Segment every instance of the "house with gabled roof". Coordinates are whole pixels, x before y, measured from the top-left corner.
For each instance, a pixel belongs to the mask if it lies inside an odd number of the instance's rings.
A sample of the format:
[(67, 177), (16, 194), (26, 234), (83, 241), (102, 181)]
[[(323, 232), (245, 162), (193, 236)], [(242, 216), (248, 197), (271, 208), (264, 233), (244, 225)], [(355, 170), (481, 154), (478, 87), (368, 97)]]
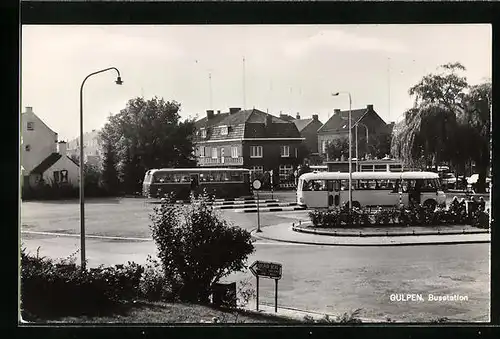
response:
[(305, 154), (300, 150), (303, 139), (295, 124), (256, 109), (241, 110), (240, 108), (230, 108), (228, 112), (222, 113), (218, 110), (217, 114), (212, 110), (207, 110), (206, 116), (195, 123), (196, 129), (194, 140), (196, 148), (197, 165), (203, 167), (239, 167), (251, 169), (256, 173), (268, 172), (272, 170), (274, 174), (279, 173), (281, 181), (285, 181), (303, 160)]
[[(369, 104), (366, 108), (351, 110), (351, 129), (353, 146), (355, 143), (356, 128), (358, 128), (358, 139), (365, 135), (368, 130), (369, 140), (374, 136), (386, 133), (391, 133), (392, 124), (387, 124), (376, 112), (373, 108), (373, 105)], [(349, 128), (349, 110), (343, 111), (335, 108), (334, 113), (326, 123), (318, 129), (317, 133), (318, 147), (318, 153), (325, 155), (327, 143), (339, 138), (348, 138)]]
[(67, 184), (75, 187), (79, 185), (79, 166), (71, 158), (67, 156), (66, 142), (57, 140), (58, 135), (43, 122), (38, 116), (34, 114), (32, 107), (26, 107), (26, 111), (21, 114), (21, 170), (23, 177), (23, 185), (35, 186), (43, 182), (47, 184), (55, 183), (60, 184)]

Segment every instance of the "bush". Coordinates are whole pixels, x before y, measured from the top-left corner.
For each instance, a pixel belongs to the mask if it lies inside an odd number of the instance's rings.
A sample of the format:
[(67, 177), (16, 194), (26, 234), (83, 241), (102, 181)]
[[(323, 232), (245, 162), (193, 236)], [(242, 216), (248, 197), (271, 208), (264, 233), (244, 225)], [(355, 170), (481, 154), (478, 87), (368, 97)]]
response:
[(147, 263), (143, 273), (140, 280), (139, 286), (141, 297), (142, 297), (150, 301), (174, 301), (174, 297), (172, 293), (172, 290), (170, 285), (166, 279), (164, 272), (161, 265), (158, 261), (153, 259), (148, 254)]
[(21, 305), (23, 319), (38, 318), (46, 318), (75, 315), (96, 315), (115, 310), (123, 301), (137, 298), (139, 290), (139, 281), (143, 271), (141, 266), (130, 262), (126, 265), (118, 265), (114, 267), (100, 267), (95, 269), (83, 270), (75, 264), (75, 260), (54, 261), (50, 259), (27, 254), (24, 247), (21, 251)]
[(183, 301), (208, 302), (212, 286), (222, 278), (233, 272), (244, 270), (247, 257), (254, 251), (249, 232), (238, 227), (231, 226), (217, 214), (209, 203), (209, 197), (202, 195), (197, 199), (191, 196), (191, 204), (181, 206), (172, 204), (165, 200), (160, 206), (155, 208), (154, 212), (151, 216), (152, 223), (150, 227), (158, 250), (158, 254), (166, 280), (171, 287), (173, 293)]
[[(478, 209), (472, 212), (470, 218), (461, 207), (455, 209), (453, 205), (446, 209), (442, 207), (437, 207), (433, 210), (420, 205), (414, 205), (409, 207), (402, 206), (398, 209), (394, 208), (390, 209), (380, 207), (372, 214), (373, 220), (367, 210), (353, 207), (351, 215), (353, 225), (357, 226), (380, 225), (385, 225), (390, 224), (406, 226), (429, 226), (461, 224), (469, 224), (476, 227), (488, 229), (490, 226), (488, 213)], [(309, 212), (309, 217), (314, 227), (338, 227), (349, 224), (349, 209), (344, 206), (339, 210), (313, 210)]]

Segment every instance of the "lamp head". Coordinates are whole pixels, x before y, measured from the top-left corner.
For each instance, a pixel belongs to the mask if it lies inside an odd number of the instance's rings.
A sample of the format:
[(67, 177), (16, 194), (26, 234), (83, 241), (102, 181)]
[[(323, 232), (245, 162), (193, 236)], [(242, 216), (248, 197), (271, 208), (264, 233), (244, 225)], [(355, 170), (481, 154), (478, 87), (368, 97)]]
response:
[(123, 83), (123, 82), (120, 76), (118, 76), (116, 81), (115, 81), (117, 85), (122, 85)]
[(336, 93), (332, 93), (332, 96), (337, 96), (341, 93), (337, 92)]

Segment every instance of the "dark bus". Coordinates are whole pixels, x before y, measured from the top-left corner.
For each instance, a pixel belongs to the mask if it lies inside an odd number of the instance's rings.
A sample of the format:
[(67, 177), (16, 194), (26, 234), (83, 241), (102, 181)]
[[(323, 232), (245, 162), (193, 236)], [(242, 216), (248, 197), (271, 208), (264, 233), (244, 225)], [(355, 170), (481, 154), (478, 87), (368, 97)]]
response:
[(196, 195), (200, 194), (205, 190), (208, 194), (213, 195), (217, 198), (232, 198), (243, 197), (252, 195), (252, 190), (250, 180), (250, 170), (246, 169), (232, 168), (167, 168), (165, 169), (152, 169), (147, 171), (143, 183), (143, 196), (151, 198), (159, 198), (163, 197), (167, 194), (174, 193), (177, 200), (187, 200), (192, 192)]

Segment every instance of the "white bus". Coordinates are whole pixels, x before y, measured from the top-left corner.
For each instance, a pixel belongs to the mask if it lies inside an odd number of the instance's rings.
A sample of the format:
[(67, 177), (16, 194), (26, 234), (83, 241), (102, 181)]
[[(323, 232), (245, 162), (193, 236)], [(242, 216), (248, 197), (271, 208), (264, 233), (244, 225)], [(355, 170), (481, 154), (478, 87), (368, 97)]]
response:
[[(427, 172), (353, 172), (352, 177), (352, 207), (397, 206), (401, 203), (407, 206), (410, 199), (425, 206), (432, 208), (446, 203), (446, 194), (440, 189), (439, 177), (437, 173)], [(297, 203), (308, 208), (336, 208), (349, 201), (349, 173), (341, 172), (318, 172), (314, 173), (305, 173), (299, 177), (297, 188)]]

